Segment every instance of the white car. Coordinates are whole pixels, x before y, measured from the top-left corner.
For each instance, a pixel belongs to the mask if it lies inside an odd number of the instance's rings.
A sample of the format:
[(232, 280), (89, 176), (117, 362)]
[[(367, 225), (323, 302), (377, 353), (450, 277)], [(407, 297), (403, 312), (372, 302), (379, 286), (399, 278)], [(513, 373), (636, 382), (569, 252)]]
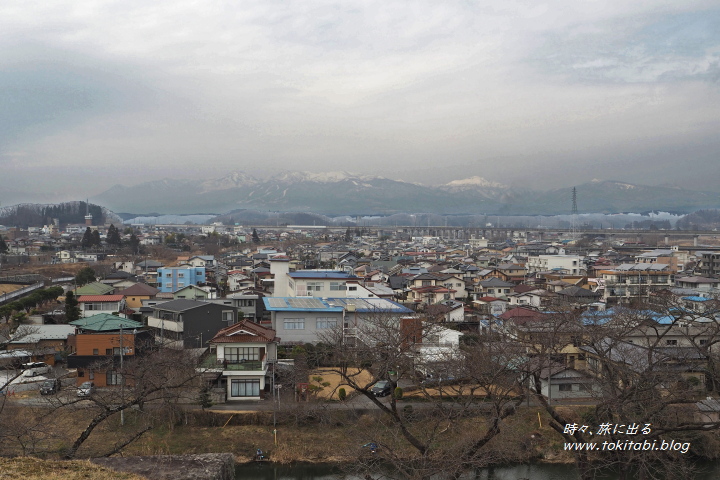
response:
[(33, 363), (27, 363), (22, 365), (23, 373), (24, 377), (32, 377), (46, 374), (51, 372), (52, 368), (48, 364), (41, 362), (35, 362)]
[(78, 397), (87, 397), (93, 394), (95, 390), (95, 386), (93, 382), (88, 381), (83, 383), (78, 387), (77, 394)]

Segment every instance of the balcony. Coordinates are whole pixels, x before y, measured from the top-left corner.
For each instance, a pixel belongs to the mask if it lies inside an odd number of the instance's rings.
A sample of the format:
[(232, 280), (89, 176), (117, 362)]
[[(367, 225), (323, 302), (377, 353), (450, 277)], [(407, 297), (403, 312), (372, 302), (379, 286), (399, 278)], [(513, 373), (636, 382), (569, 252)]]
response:
[(261, 361), (255, 361), (241, 360), (237, 362), (227, 362), (222, 359), (218, 360), (216, 354), (214, 353), (210, 355), (201, 363), (200, 367), (207, 370), (227, 371), (236, 372), (264, 372), (267, 368), (266, 357)]

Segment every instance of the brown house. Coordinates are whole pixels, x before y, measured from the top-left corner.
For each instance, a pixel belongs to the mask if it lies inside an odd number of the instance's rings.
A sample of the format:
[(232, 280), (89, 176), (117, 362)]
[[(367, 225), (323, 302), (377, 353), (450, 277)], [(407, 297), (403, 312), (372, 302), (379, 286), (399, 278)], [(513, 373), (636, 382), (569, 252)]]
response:
[(118, 373), (122, 355), (124, 361), (132, 360), (136, 355), (142, 354), (143, 349), (152, 343), (152, 335), (147, 330), (141, 330), (142, 324), (128, 319), (106, 314), (99, 314), (71, 322), (77, 329), (77, 333), (69, 337), (69, 344), (73, 353), (67, 357), (68, 368), (77, 368), (77, 386), (86, 381), (93, 381), (97, 387), (120, 385), (121, 377)]

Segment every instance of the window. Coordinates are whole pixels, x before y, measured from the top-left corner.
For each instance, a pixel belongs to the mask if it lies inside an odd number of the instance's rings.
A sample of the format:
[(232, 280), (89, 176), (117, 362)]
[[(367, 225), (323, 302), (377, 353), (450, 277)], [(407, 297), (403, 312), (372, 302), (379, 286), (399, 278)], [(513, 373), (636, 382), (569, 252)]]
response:
[(316, 329), (320, 330), (321, 329), (331, 329), (336, 328), (338, 324), (338, 320), (334, 318), (317, 318), (316, 323)]
[(341, 282), (330, 282), (330, 290), (333, 291), (344, 291), (345, 289), (345, 283)]
[(181, 288), (185, 286), (184, 282), (178, 282), (177, 285), (178, 288)]
[(323, 290), (323, 283), (321, 282), (308, 282), (307, 285), (307, 291), (310, 292), (314, 292), (312, 291), (318, 292)]
[(113, 353), (113, 352), (112, 348), (109, 348), (105, 350), (105, 355), (112, 355)]
[(166, 276), (166, 278), (172, 278), (172, 273), (167, 273)]
[(350, 291), (357, 291), (357, 286), (351, 286), (347, 287), (347, 290)]
[(225, 360), (229, 363), (241, 363), (245, 361), (259, 361), (259, 353), (260, 349), (256, 347), (226, 347), (224, 350), (224, 356)]
[(234, 311), (222, 311), (222, 321), (227, 322), (229, 326), (230, 324), (234, 323), (235, 319), (235, 315)]
[(559, 387), (559, 391), (572, 391), (572, 384), (560, 384)]
[(184, 278), (184, 273), (178, 273), (178, 278)]
[(120, 385), (122, 381), (122, 375), (115, 371), (110, 371), (106, 372), (106, 384), (109, 385)]
[(677, 340), (666, 340), (666, 345), (673, 346), (677, 345)]
[(93, 355), (99, 355), (99, 349), (93, 349)]
[(284, 320), (284, 326), (285, 330), (293, 330), (304, 329), (305, 322), (304, 318), (289, 318)]
[(237, 380), (233, 379), (231, 382), (231, 391), (230, 393), (231, 397), (260, 397), (260, 379), (252, 380)]
[(84, 377), (85, 375), (85, 371), (80, 369), (78, 369), (77, 372), (77, 376), (80, 377)]

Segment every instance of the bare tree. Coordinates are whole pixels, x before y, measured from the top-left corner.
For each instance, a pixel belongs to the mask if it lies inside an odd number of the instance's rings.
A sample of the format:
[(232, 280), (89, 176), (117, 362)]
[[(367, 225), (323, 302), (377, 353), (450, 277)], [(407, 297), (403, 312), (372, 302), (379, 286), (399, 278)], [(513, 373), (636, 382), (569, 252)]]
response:
[[(451, 348), (439, 341), (445, 330), (435, 322), (426, 319), (403, 318), (378, 312), (349, 329), (341, 326), (324, 334), (322, 340), (327, 350), (326, 364), (333, 364), (327, 369), (338, 375), (349, 388), (366, 399), (383, 414), (382, 431), (368, 429), (368, 435), (379, 435), (384, 441), (369, 436), (366, 440), (378, 446), (369, 462), (360, 462), (361, 473), (367, 477), (377, 473), (375, 458), (380, 458), (394, 467), (394, 473), (398, 478), (416, 479), (434, 476), (455, 478), (468, 469), (486, 465), (499, 459), (489, 445), (502, 429), (504, 419), (513, 414), (524, 398), (522, 386), (526, 383), (526, 374), (520, 366), (524, 352), (507, 343), (480, 338), (462, 347)], [(371, 389), (377, 380), (390, 380), (395, 387), (398, 377), (414, 377), (418, 371), (431, 377), (419, 386), (416, 403), (401, 402), (398, 389), (389, 396), (389, 402), (377, 397)], [(473, 429), (448, 434), (458, 422), (472, 420)]]
[[(692, 466), (686, 454), (694, 439), (704, 432), (720, 429), (720, 422), (699, 418), (696, 404), (717, 390), (717, 345), (720, 340), (716, 300), (701, 301), (702, 309), (695, 309), (669, 294), (651, 295), (652, 302), (633, 309), (619, 307), (609, 312), (595, 315), (550, 315), (546, 324), (562, 325), (564, 329), (582, 333), (574, 338), (579, 344), (577, 356), (583, 355), (583, 362), (576, 361), (576, 367), (587, 375), (587, 392), (593, 396), (593, 407), (557, 407), (557, 402), (542, 393), (541, 379), (535, 374), (531, 386), (535, 398), (552, 417), (551, 427), (561, 434), (570, 445), (583, 479), (593, 478), (598, 468), (614, 467), (621, 479), (679, 478), (687, 475)], [(548, 336), (547, 348), (538, 348), (537, 343), (526, 342), (539, 361), (548, 361), (553, 354), (567, 364), (567, 340), (557, 336)], [(590, 451), (577, 445), (594, 445), (597, 450)]]
[(65, 458), (75, 458), (80, 448), (98, 426), (112, 417), (123, 414), (130, 409), (144, 421), (136, 423), (136, 428), (119, 441), (106, 455), (114, 454), (152, 428), (153, 414), (173, 406), (182, 400), (193, 401), (196, 397), (200, 386), (199, 381), (202, 372), (197, 367), (197, 358), (188, 351), (165, 348), (161, 348), (143, 356), (125, 361), (122, 367), (113, 362), (95, 365), (95, 370), (108, 372), (125, 385), (115, 385), (111, 390), (95, 393), (89, 397), (96, 412), (65, 454)]

